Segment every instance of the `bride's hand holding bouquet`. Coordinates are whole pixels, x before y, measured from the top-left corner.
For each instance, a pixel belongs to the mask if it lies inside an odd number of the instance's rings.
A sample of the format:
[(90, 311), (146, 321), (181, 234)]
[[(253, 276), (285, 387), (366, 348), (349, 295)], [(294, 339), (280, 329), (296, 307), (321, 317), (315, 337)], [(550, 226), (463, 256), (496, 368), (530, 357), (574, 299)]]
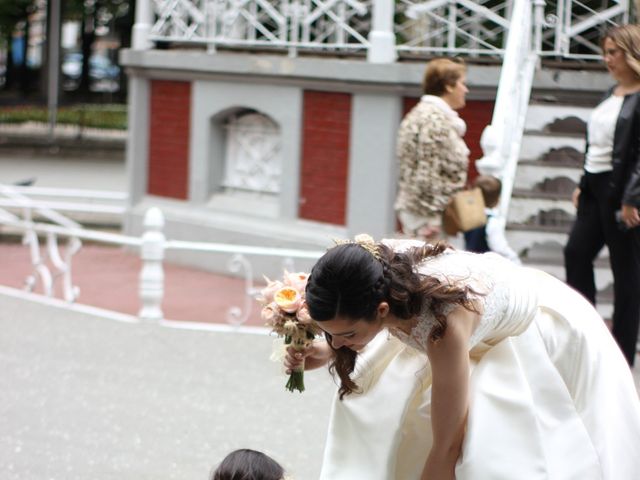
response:
[(279, 337), (284, 337), (284, 342), (287, 347), (287, 352), (284, 361), (289, 377), (286, 387), (289, 391), (304, 391), (304, 380), (305, 360), (309, 357), (310, 364), (306, 365), (306, 369), (317, 367), (315, 359), (318, 354), (314, 339), (322, 332), (311, 318), (304, 302), (304, 297), (308, 274), (304, 273), (290, 273), (285, 271), (283, 280), (267, 280), (267, 286), (262, 290), (259, 299), (263, 306), (261, 313), (262, 318)]
[(324, 366), (329, 361), (332, 354), (331, 350), (327, 342), (323, 339), (316, 339), (308, 346), (302, 350), (297, 350), (292, 347), (287, 347), (284, 359), (284, 364), (287, 374), (291, 374), (293, 371), (302, 367), (305, 370), (310, 370)]

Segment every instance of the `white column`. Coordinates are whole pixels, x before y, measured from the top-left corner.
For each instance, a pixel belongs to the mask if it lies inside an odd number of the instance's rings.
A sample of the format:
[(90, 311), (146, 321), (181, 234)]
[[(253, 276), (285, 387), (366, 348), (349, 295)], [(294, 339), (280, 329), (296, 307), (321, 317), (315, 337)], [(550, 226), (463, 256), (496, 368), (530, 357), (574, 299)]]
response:
[(395, 230), (395, 212), (393, 207), (395, 199), (397, 175), (395, 154), (396, 134), (402, 116), (401, 105), (401, 98), (393, 94), (358, 93), (353, 96), (351, 123), (351, 142), (348, 181), (347, 215), (347, 229), (350, 237), (359, 233), (367, 232), (376, 238), (383, 238), (393, 234)]
[(151, 48), (151, 43), (148, 38), (154, 18), (151, 2), (153, 0), (136, 0), (135, 22), (132, 31), (132, 49), (137, 50), (145, 50)]
[(394, 63), (397, 57), (395, 37), (393, 29), (394, 23), (394, 2), (387, 0), (373, 0), (372, 23), (372, 28), (368, 38), (370, 45), (368, 51), (367, 58), (368, 62), (375, 63)]
[(139, 280), (139, 293), (142, 305), (138, 315), (141, 320), (158, 321), (164, 317), (161, 307), (164, 291), (164, 277), (163, 266), (165, 237), (162, 231), (164, 227), (164, 217), (161, 210), (156, 207), (152, 207), (146, 213), (144, 219), (144, 226), (145, 232), (142, 237), (141, 256), (143, 264)]

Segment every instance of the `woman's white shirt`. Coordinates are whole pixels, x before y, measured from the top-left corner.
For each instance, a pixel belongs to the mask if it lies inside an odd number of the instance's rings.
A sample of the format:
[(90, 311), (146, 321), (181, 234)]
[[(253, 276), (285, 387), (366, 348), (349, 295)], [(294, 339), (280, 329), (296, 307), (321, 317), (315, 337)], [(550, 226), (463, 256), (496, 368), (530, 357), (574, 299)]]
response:
[(624, 100), (624, 96), (611, 95), (594, 109), (588, 122), (588, 140), (589, 144), (585, 160), (585, 170), (590, 173), (602, 173), (612, 170), (612, 162), (613, 144), (616, 124)]

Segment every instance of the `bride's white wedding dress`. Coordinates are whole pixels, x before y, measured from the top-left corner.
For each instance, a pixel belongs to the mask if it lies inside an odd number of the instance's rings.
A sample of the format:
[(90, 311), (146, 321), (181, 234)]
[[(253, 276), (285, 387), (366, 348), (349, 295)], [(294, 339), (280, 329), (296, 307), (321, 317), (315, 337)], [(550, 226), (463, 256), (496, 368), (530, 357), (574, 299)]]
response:
[[(423, 262), (418, 271), (453, 283), (464, 282), (483, 294), (484, 314), (469, 344), (471, 363), (471, 401), (462, 453), (456, 467), (456, 479), (473, 480), (559, 480), (580, 479), (634, 480), (640, 478), (640, 405), (629, 368), (601, 318), (587, 301), (560, 281), (540, 271), (516, 266), (498, 255), (449, 251)], [(355, 377), (363, 392), (334, 400), (321, 476), (321, 480), (413, 480), (419, 478), (431, 444), (430, 409), (431, 379), (425, 344), (433, 323), (432, 313), (427, 308), (410, 335), (394, 332), (380, 334), (359, 356)], [(394, 243), (394, 248), (402, 248), (416, 243)]]

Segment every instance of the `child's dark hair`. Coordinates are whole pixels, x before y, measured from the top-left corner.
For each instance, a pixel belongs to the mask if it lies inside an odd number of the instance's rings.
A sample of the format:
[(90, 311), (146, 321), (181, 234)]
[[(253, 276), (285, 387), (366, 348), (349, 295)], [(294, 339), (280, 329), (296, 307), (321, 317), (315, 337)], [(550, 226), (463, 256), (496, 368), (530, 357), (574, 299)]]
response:
[(472, 186), (481, 189), (485, 205), (488, 208), (492, 208), (497, 205), (500, 197), (502, 185), (500, 180), (498, 178), (488, 175), (479, 175), (474, 181)]
[(283, 467), (267, 455), (261, 452), (249, 449), (239, 449), (228, 454), (212, 474), (211, 480), (283, 480), (285, 472)]

